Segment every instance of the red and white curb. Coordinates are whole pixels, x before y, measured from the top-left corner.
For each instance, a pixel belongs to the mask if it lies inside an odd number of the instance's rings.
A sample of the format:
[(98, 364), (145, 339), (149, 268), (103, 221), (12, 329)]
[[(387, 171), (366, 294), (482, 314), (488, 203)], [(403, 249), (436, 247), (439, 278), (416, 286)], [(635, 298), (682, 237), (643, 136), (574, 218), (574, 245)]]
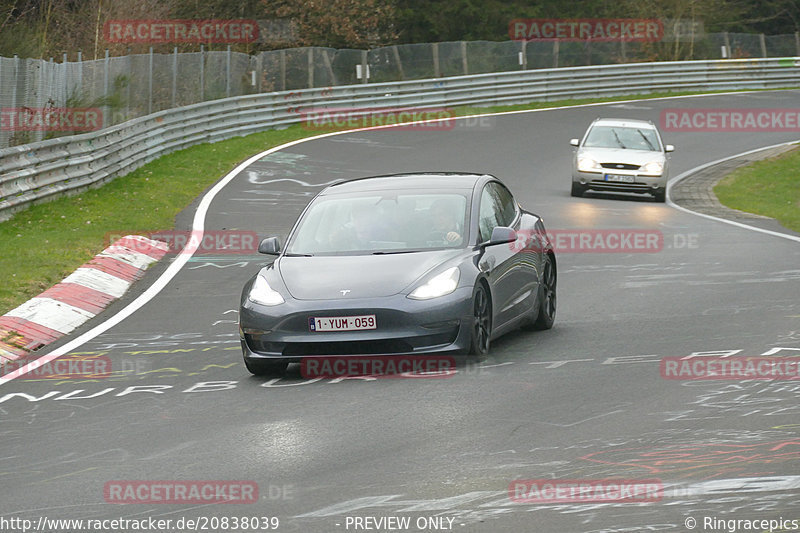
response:
[(10, 360), (17, 360), (69, 333), (99, 313), (114, 300), (122, 296), (134, 281), (142, 277), (147, 268), (166, 254), (168, 250), (168, 244), (139, 236), (129, 235), (120, 239), (54, 286), (0, 317), (0, 367)]

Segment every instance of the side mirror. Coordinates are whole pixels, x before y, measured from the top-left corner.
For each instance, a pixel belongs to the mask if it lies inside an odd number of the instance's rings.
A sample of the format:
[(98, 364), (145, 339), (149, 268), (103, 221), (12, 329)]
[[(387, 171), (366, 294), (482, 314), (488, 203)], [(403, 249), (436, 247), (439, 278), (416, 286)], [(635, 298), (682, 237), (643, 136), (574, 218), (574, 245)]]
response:
[(673, 152), (675, 149), (676, 148), (672, 145), (668, 144), (666, 145), (665, 146), (665, 152)]
[(278, 237), (273, 236), (264, 239), (259, 243), (258, 252), (263, 254), (274, 255), (279, 255), (281, 250), (281, 246)]
[(574, 138), (570, 140), (570, 145), (575, 146), (575, 147), (579, 146), (579, 139), (575, 138)]
[(490, 246), (515, 242), (517, 239), (517, 235), (516, 231), (509, 227), (496, 226), (493, 230), (489, 241), (482, 244), (485, 246)]

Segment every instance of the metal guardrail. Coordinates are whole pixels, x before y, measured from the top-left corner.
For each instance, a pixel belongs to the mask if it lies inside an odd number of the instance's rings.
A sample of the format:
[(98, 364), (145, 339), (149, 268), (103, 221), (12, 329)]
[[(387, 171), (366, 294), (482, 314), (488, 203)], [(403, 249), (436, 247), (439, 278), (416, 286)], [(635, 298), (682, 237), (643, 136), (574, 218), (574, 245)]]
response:
[(32, 204), (66, 194), (75, 194), (128, 173), (162, 155), (203, 142), (212, 142), (303, 121), (297, 108), (372, 108), (506, 105), (573, 98), (590, 98), (665, 91), (766, 89), (800, 86), (800, 58), (769, 58), (765, 59), (644, 63), (535, 70), (411, 81), (356, 85), (242, 96), (201, 103), (159, 112), (99, 131), (8, 148), (0, 150), (0, 220), (7, 220), (14, 213)]

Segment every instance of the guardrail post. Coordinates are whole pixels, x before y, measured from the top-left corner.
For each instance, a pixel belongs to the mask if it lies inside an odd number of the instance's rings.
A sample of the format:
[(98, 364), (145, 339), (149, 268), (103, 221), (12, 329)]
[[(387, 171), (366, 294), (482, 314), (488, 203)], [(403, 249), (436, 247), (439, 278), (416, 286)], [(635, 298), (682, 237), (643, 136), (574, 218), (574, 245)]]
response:
[(176, 46), (174, 47), (173, 56), (172, 81), (172, 85), (171, 106), (172, 108), (176, 107), (177, 85), (178, 54), (178, 47)]
[(231, 45), (229, 44), (227, 45), (226, 62), (226, 97), (230, 97), (231, 87), (231, 58), (232, 60), (231, 51)]
[(765, 36), (762, 32), (759, 36), (760, 44), (763, 58), (767, 58), (767, 52), (765, 38)]
[(436, 78), (441, 77), (439, 66), (439, 56), (438, 43), (432, 43), (432, 51), (434, 70), (434, 77)]
[(153, 48), (152, 45), (149, 49), (148, 79), (148, 114), (152, 114), (153, 102)]
[(519, 62), (522, 67), (522, 70), (527, 70), (527, 40), (523, 39), (521, 43), (520, 61)]
[(468, 75), (468, 71), (467, 48), (467, 44), (465, 41), (461, 41), (461, 45), (462, 65), (464, 75)]

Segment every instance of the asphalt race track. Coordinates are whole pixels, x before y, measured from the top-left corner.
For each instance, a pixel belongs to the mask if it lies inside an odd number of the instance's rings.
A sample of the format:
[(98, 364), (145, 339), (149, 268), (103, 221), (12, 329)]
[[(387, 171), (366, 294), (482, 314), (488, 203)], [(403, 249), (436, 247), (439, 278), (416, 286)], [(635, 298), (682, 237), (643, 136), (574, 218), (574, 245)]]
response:
[[(119, 518), (278, 517), (285, 532), (392, 531), (528, 532), (593, 532), (688, 531), (686, 519), (696, 519), (695, 531), (724, 531), (702, 527), (705, 519), (800, 519), (800, 382), (784, 380), (668, 381), (660, 375), (660, 359), (715, 351), (723, 355), (800, 356), (800, 244), (696, 216), (647, 199), (593, 196), (570, 198), (570, 138), (580, 136), (597, 115), (658, 120), (661, 108), (796, 108), (800, 90), (646, 101), (510, 114), (467, 121), (450, 131), (400, 129), (353, 132), (297, 144), (267, 156), (240, 172), (211, 202), (205, 230), (248, 230), (285, 237), (297, 214), (323, 185), (338, 179), (418, 170), (488, 172), (501, 178), (527, 208), (543, 217), (548, 230), (657, 230), (663, 235), (663, 249), (632, 253), (558, 253), (558, 311), (555, 328), (544, 332), (516, 332), (494, 342), (488, 361), (460, 366), (456, 375), (444, 378), (303, 380), (294, 364), (285, 378), (253, 378), (241, 364), (235, 314), (242, 285), (269, 257), (248, 255), (195, 255), (157, 296), (137, 312), (76, 351), (111, 361), (112, 375), (102, 380), (15, 379), (0, 386), (0, 516), (9, 519), (108, 519)], [(125, 480), (245, 480), (258, 484), (259, 502), (248, 504), (106, 503), (105, 484)], [(513, 502), (508, 495), (509, 484), (517, 479), (602, 480), (657, 480), (664, 487), (656, 502)], [(705, 163), (745, 151), (796, 139), (796, 133), (707, 133), (662, 131), (665, 142), (677, 146), (671, 158), (672, 177)], [(169, 258), (153, 268), (131, 292), (61, 345), (119, 311), (167, 269)], [(391, 529), (388, 517), (412, 517), (407, 529)], [(183, 228), (190, 227), (195, 205), (178, 219)]]

